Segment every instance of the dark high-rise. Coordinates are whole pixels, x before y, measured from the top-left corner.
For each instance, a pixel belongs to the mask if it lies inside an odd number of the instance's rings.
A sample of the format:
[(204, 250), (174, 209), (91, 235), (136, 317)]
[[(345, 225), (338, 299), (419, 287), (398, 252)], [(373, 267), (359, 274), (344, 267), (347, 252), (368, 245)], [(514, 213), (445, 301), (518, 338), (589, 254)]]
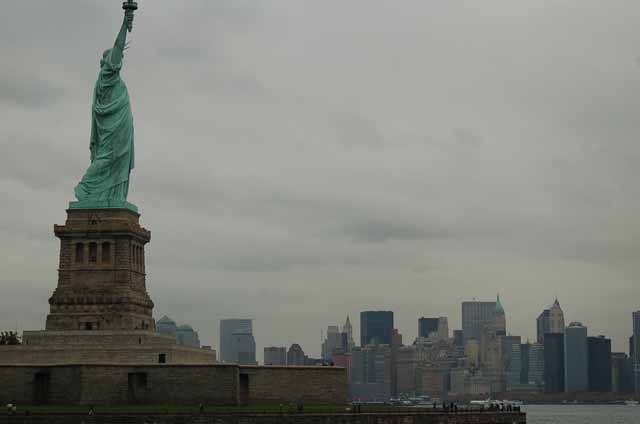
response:
[(635, 393), (640, 395), (640, 311), (632, 313), (633, 319), (633, 352), (632, 361), (634, 381)]
[(572, 322), (565, 330), (565, 360), (564, 364), (565, 368), (565, 392), (569, 393), (588, 391), (588, 362), (587, 339), (588, 329), (579, 322)]
[(538, 317), (536, 321), (537, 327), (537, 339), (538, 343), (543, 343), (544, 338), (544, 334), (551, 333), (551, 327), (550, 310), (546, 308)]
[(564, 347), (564, 334), (560, 333), (549, 333), (544, 335), (544, 369), (545, 393), (563, 393), (565, 390), (565, 366), (564, 362), (565, 358)]
[(464, 347), (463, 332), (462, 330), (453, 330), (453, 342), (455, 346), (460, 347)]
[(361, 346), (363, 347), (370, 344), (383, 344), (392, 345), (394, 324), (394, 316), (392, 311), (365, 311), (360, 313), (361, 341)]
[(627, 354), (623, 352), (616, 353), (612, 353), (612, 391), (617, 394), (626, 394), (633, 393), (634, 389), (633, 386), (632, 365), (631, 360)]
[(418, 321), (418, 337), (428, 338), (430, 334), (438, 332), (439, 326), (439, 318), (429, 318), (421, 317)]
[(590, 392), (599, 392), (608, 393), (612, 391), (612, 383), (611, 340), (601, 336), (597, 337), (587, 337), (588, 363), (588, 386)]

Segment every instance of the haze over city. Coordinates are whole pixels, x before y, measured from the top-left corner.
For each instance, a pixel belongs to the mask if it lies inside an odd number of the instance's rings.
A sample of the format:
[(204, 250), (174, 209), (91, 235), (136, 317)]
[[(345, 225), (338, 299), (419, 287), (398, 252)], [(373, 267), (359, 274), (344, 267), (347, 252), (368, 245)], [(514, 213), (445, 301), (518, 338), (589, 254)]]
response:
[[(153, 230), (146, 252), (148, 289), (153, 292), (155, 319), (166, 315), (195, 327), (204, 343), (217, 346), (220, 318), (253, 318), (257, 347), (298, 343), (311, 355), (319, 356), (322, 330), (350, 316), (358, 336), (360, 310), (393, 309), (396, 325), (409, 343), (416, 336), (419, 316), (448, 316), (450, 329), (459, 329), (461, 300), (494, 300), (499, 291), (507, 316), (507, 332), (536, 340), (535, 318), (558, 297), (568, 321), (583, 321), (591, 334), (612, 337), (614, 350), (627, 351), (632, 311), (639, 310), (640, 249), (637, 112), (640, 107), (640, 47), (636, 18), (640, 5), (622, 1), (456, 1), (440, 2), (322, 1), (191, 0), (187, 3), (157, 0), (144, 2), (144, 31), (133, 35), (123, 74), (131, 92), (136, 125), (136, 163), (129, 196), (142, 210), (142, 225)], [(47, 311), (47, 299), (55, 286), (58, 246), (51, 224), (65, 222), (65, 210), (87, 161), (92, 88), (102, 51), (112, 43), (113, 25), (122, 12), (107, 1), (66, 0), (53, 2), (12, 2), (4, 4), (0, 22), (0, 50), (9, 61), (0, 71), (0, 114), (4, 117), (0, 139), (0, 190), (4, 193), (0, 226), (0, 329), (41, 329)]]

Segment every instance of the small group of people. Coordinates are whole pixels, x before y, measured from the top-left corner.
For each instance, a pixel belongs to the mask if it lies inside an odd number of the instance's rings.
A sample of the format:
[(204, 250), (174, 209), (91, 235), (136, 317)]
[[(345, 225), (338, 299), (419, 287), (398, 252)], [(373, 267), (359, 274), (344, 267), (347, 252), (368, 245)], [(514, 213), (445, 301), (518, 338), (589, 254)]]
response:
[(520, 406), (516, 405), (506, 404), (490, 404), (488, 408), (486, 410), (494, 412), (520, 412)]
[(18, 414), (17, 413), (17, 406), (14, 404), (10, 403), (6, 405), (7, 414), (10, 416)]

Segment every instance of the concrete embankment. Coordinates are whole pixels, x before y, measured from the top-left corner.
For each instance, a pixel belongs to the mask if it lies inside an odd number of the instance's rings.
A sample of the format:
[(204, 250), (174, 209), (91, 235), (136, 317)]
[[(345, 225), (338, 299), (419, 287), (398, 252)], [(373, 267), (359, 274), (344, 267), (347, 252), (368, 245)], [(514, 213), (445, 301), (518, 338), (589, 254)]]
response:
[(404, 412), (400, 413), (358, 413), (308, 414), (210, 414), (188, 415), (166, 414), (158, 415), (136, 414), (98, 414), (94, 415), (66, 414), (49, 414), (5, 416), (0, 415), (0, 424), (157, 424), (312, 424), (526, 424), (526, 417), (524, 413), (510, 412), (427, 413), (423, 412), (415, 413)]

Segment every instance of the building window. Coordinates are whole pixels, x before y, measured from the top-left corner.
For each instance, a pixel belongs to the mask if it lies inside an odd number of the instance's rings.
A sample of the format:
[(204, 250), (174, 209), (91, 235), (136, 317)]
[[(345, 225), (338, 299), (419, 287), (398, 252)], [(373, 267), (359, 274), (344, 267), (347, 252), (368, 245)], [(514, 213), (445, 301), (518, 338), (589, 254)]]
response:
[(86, 322), (85, 325), (85, 330), (92, 331), (90, 330), (94, 330), (93, 329), (92, 323), (88, 322)]
[(166, 354), (164, 353), (160, 353), (158, 357), (158, 363), (162, 364), (166, 363)]
[(132, 246), (132, 262), (135, 269), (135, 265), (137, 265), (137, 246), (133, 245)]
[(111, 244), (108, 242), (103, 242), (102, 245), (102, 263), (107, 263), (107, 264), (111, 262)]
[(89, 244), (89, 262), (92, 263), (96, 263), (98, 254), (97, 253), (97, 243), (93, 242)]
[(75, 262), (79, 264), (83, 263), (84, 261), (84, 244), (82, 243), (76, 243), (75, 250)]

